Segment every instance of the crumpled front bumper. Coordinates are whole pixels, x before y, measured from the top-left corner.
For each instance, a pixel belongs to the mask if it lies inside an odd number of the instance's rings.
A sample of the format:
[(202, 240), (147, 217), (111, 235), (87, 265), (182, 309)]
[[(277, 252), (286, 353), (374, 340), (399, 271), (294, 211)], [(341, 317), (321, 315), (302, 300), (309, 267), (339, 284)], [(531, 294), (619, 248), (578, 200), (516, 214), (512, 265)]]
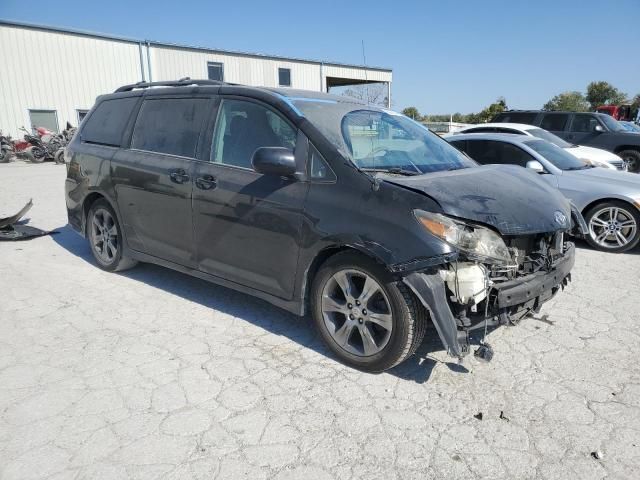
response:
[[(525, 304), (539, 306), (553, 296), (560, 286), (565, 285), (570, 279), (570, 272), (575, 262), (575, 246), (569, 242), (562, 258), (558, 260), (551, 271), (541, 271), (512, 280), (492, 285), (489, 297), (495, 299), (495, 306), (498, 310), (517, 309), (519, 305), (524, 308)], [(403, 278), (404, 283), (413, 291), (430, 313), (430, 317), (438, 333), (445, 348), (451, 356), (461, 357), (469, 353), (468, 330), (458, 323), (448, 303), (446, 286), (439, 273), (435, 271), (430, 273), (422, 272), (414, 272)]]

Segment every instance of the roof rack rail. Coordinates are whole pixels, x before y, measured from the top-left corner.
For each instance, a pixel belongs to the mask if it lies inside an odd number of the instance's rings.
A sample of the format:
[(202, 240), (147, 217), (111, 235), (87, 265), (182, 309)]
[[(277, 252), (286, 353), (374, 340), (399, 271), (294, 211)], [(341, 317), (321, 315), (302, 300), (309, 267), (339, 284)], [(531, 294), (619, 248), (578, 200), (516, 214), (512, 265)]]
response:
[(115, 90), (115, 93), (131, 91), (135, 89), (141, 89), (160, 86), (173, 87), (181, 86), (204, 85), (225, 85), (226, 82), (215, 80), (193, 80), (189, 77), (185, 77), (175, 81), (166, 81), (148, 82), (142, 81), (132, 84), (122, 86)]

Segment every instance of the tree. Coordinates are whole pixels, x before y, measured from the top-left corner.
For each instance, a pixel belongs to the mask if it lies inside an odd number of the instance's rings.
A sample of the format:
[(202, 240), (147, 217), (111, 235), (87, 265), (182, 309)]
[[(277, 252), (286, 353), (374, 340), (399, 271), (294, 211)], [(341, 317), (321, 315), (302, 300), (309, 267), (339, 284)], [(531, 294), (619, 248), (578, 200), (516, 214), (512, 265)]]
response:
[(423, 117), (422, 117), (417, 108), (412, 106), (413, 107), (408, 107), (402, 110), (402, 114), (417, 121), (421, 121)]
[(388, 103), (388, 99), (387, 94), (388, 92), (386, 84), (382, 83), (373, 83), (369, 84), (352, 85), (343, 92), (342, 95), (351, 97), (365, 102), (366, 103), (374, 105), (378, 105), (386, 107)]
[(570, 91), (561, 93), (555, 96), (543, 105), (543, 110), (554, 111), (564, 111), (583, 112), (589, 110), (589, 104), (582, 93), (577, 91)]
[(627, 95), (619, 90), (617, 88), (605, 81), (597, 81), (589, 83), (587, 87), (586, 99), (589, 103), (592, 110), (595, 110), (598, 106), (607, 104), (616, 105), (627, 103)]

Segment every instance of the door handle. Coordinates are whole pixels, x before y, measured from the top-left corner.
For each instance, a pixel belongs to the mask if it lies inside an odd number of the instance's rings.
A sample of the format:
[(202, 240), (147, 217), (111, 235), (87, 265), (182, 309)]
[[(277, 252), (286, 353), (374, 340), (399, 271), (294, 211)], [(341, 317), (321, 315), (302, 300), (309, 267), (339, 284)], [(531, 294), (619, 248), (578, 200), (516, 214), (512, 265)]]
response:
[(177, 169), (173, 169), (169, 170), (169, 176), (171, 181), (178, 184), (182, 184), (188, 181), (191, 178), (187, 174), (184, 169), (179, 168)]
[(202, 190), (206, 190), (213, 189), (217, 187), (217, 180), (214, 176), (206, 174), (196, 178), (196, 187)]

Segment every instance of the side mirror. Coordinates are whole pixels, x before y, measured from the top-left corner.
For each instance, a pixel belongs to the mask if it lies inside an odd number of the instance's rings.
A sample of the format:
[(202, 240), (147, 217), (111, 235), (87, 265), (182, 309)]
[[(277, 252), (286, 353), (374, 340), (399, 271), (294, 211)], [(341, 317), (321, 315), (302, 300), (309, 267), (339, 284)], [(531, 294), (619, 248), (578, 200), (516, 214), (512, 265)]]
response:
[(526, 163), (526, 169), (530, 169), (539, 174), (541, 174), (545, 172), (545, 170), (543, 166), (539, 161), (535, 160), (531, 160)]
[(254, 152), (252, 158), (252, 165), (254, 170), (259, 173), (268, 175), (287, 176), (293, 175), (296, 171), (296, 166), (294, 152), (289, 149), (281, 147), (261, 147)]
[(605, 132), (605, 128), (600, 125), (596, 125), (594, 128), (594, 132), (599, 133)]

